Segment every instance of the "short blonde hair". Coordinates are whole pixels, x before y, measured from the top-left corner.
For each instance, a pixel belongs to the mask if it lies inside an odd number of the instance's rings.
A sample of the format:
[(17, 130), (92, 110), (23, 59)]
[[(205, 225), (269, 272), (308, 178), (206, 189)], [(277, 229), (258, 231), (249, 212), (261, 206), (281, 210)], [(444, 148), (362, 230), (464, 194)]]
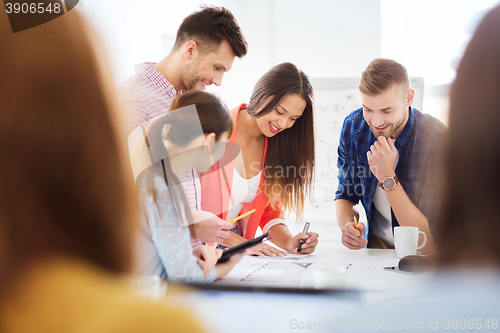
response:
[(372, 96), (378, 95), (383, 93), (396, 84), (401, 84), (405, 89), (405, 93), (410, 87), (410, 83), (406, 68), (398, 62), (390, 59), (379, 58), (374, 60), (370, 63), (362, 74), (362, 75), (359, 87), (361, 93)]

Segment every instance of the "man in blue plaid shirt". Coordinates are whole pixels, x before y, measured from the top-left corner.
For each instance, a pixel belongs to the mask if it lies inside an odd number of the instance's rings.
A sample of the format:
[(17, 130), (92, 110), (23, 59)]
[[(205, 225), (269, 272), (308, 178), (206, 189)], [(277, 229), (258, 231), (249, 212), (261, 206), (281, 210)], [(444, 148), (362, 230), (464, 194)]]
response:
[[(344, 121), (338, 149), (339, 186), (336, 192), (336, 204), (337, 220), (342, 232), (342, 244), (351, 249), (360, 249), (366, 246), (373, 248), (394, 248), (393, 227), (400, 226), (416, 226), (427, 235), (427, 243), (421, 250), (425, 255), (436, 251), (435, 235), (440, 209), (440, 163), (439, 144), (443, 135), (448, 130), (441, 122), (432, 116), (424, 114), (411, 106), (414, 96), (405, 67), (395, 61), (387, 59), (376, 59), (370, 63), (362, 75), (360, 86), (363, 107), (352, 112)], [(366, 212), (368, 223), (368, 239), (363, 237), (366, 228), (364, 223), (360, 222), (356, 230), (354, 219), (359, 217), (354, 207), (360, 200)]]

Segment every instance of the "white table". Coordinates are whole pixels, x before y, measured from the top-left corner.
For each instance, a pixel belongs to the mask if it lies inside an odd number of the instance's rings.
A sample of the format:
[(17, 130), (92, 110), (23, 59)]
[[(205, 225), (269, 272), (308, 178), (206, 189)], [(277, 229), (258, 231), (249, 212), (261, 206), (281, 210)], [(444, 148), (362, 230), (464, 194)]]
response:
[[(315, 285), (314, 276), (314, 270), (329, 268), (345, 268), (345, 273), (341, 277), (346, 283), (340, 283), (337, 288), (361, 291), (363, 296), (371, 298), (376, 296), (381, 300), (390, 297), (397, 296), (397, 291), (392, 288), (395, 281), (397, 287), (405, 283), (411, 284), (422, 277), (421, 275), (410, 275), (382, 269), (386, 267), (397, 266), (398, 260), (394, 250), (370, 249), (365, 249), (354, 251), (343, 247), (321, 246), (312, 255), (299, 259), (287, 259), (283, 258), (275, 259), (267, 257), (255, 257), (247, 256), (226, 276), (213, 284), (219, 286), (257, 287), (268, 288), (313, 288), (322, 286)], [(376, 302), (377, 298), (368, 302)]]
[[(322, 246), (313, 255), (299, 260), (244, 257), (231, 273), (214, 283), (215, 286), (263, 287), (267, 288), (284, 287), (310, 287), (307, 276), (311, 275), (314, 268), (349, 264), (346, 288), (352, 291), (334, 291), (330, 294), (286, 294), (263, 292), (213, 291), (192, 294), (188, 302), (207, 321), (214, 325), (213, 330), (219, 332), (280, 332), (290, 331), (300, 320), (317, 321), (331, 320), (347, 316), (361, 307), (365, 307), (390, 298), (409, 296), (417, 290), (416, 286), (421, 285), (424, 275), (410, 275), (382, 270), (386, 266), (397, 266), (398, 259), (394, 250), (364, 249), (357, 251), (352, 251), (346, 248)], [(296, 271), (303, 276), (285, 276), (285, 278), (276, 277), (276, 273), (291, 263), (286, 261), (311, 264), (305, 269)], [(259, 268), (260, 273), (253, 278), (245, 279), (249, 272), (255, 272), (255, 267)]]

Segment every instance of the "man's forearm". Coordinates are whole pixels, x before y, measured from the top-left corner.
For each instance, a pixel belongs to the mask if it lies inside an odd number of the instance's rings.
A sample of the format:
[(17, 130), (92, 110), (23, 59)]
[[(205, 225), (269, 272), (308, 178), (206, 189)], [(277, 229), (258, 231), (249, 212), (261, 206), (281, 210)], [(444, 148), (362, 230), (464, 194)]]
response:
[(355, 215), (358, 219), (359, 218), (359, 214), (355, 211), (354, 207), (355, 205), (351, 201), (344, 199), (339, 199), (335, 200), (335, 207), (337, 219), (337, 222), (341, 230), (345, 227), (348, 222), (352, 222), (354, 221), (354, 217)]

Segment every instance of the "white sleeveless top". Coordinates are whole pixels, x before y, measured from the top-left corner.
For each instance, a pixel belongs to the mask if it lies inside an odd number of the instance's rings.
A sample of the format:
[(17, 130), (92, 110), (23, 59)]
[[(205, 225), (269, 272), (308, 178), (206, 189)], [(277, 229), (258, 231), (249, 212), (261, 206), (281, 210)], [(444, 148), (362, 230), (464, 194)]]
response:
[[(239, 175), (235, 169), (233, 175), (233, 179), (231, 191), (231, 195), (228, 212), (227, 216), (226, 221), (230, 221), (240, 215), (240, 213), (247, 213), (245, 212), (240, 212), (244, 204), (255, 201), (257, 194), (261, 175), (261, 171), (255, 176), (249, 179), (246, 179)], [(246, 226), (243, 220), (239, 220), (237, 223), (239, 222), (240, 229), (243, 235), (245, 234)]]

